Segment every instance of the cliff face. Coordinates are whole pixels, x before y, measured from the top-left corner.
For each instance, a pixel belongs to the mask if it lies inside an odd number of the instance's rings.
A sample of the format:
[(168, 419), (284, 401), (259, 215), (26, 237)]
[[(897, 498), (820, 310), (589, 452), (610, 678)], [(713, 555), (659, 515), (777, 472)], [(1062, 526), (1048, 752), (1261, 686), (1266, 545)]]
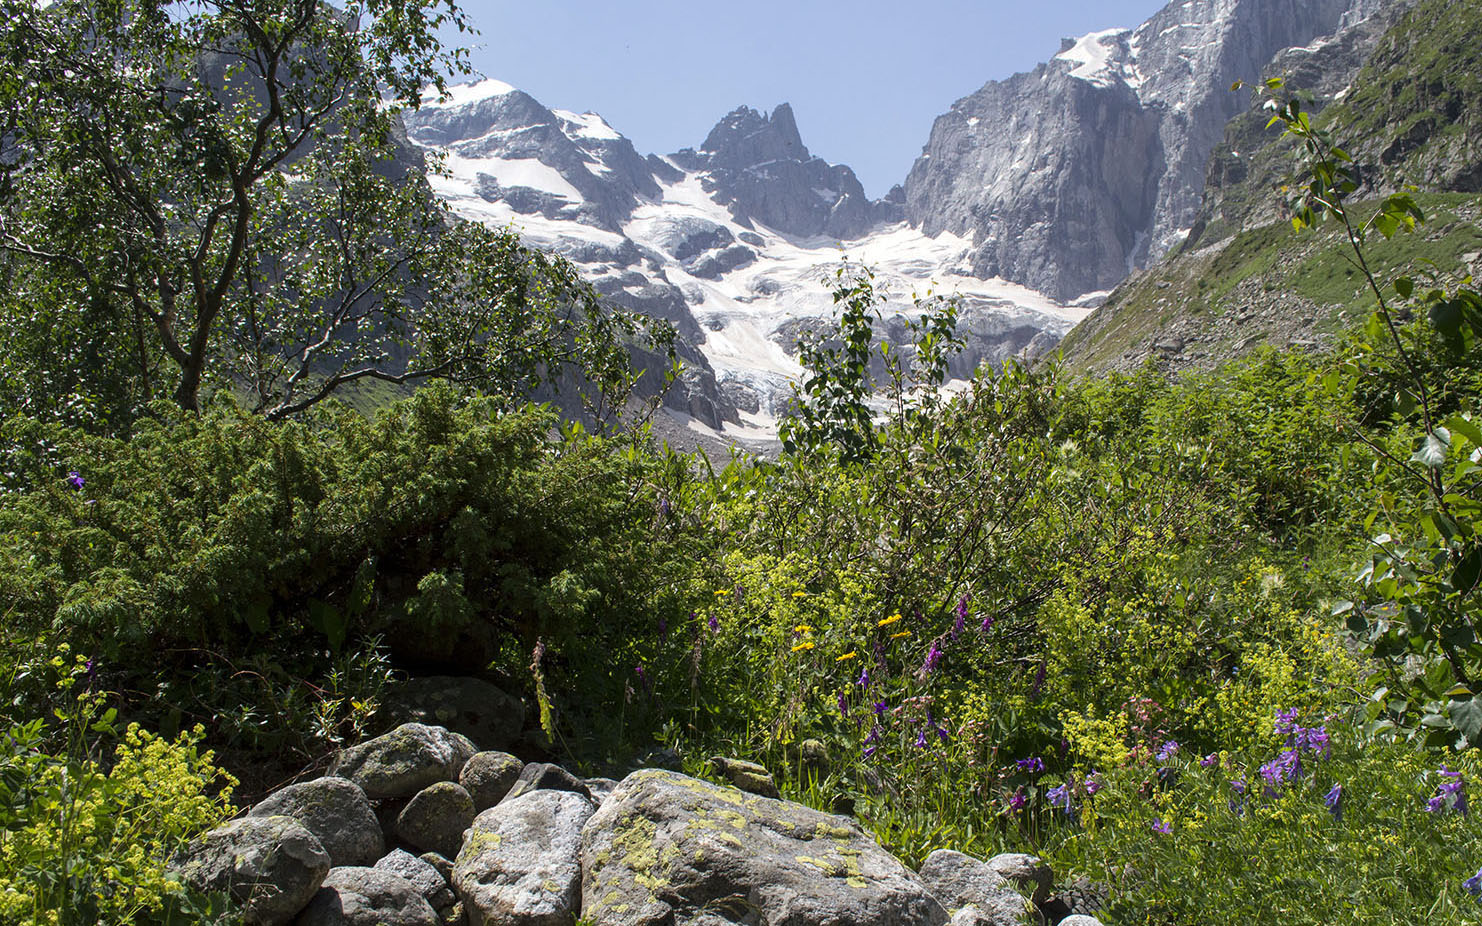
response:
[(1254, 79), (1276, 53), (1352, 27), (1384, 4), (1382, 0), (1188, 0), (1171, 4), (1137, 29), (1096, 33), (1064, 42), (1060, 53), (1036, 70), (988, 84), (937, 119), (927, 145), (904, 185), (907, 217), (929, 234), (947, 231), (974, 238), (974, 272), (1005, 277), (1064, 300), (1108, 288), (1178, 243), (1196, 219), (1209, 155), (1223, 137), (1225, 124), (1245, 107), (1245, 99), (1227, 90), (1236, 79)]

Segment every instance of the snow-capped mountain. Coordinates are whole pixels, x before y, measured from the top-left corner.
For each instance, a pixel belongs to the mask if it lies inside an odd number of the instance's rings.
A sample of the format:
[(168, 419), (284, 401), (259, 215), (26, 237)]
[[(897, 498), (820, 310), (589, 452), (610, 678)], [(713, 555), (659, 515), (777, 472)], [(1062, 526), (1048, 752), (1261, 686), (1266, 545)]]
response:
[(1228, 90), (1236, 79), (1256, 80), (1272, 57), (1288, 47), (1303, 46), (1362, 21), (1389, 0), (1175, 0), (1136, 29), (1105, 31), (1063, 41), (1059, 53), (1032, 71), (987, 84), (937, 119), (926, 148), (905, 182), (906, 213), (912, 224), (931, 235), (947, 231), (973, 240), (970, 266), (975, 274), (1010, 279), (1064, 300), (1107, 289), (1180, 242), (1197, 215), (1208, 157), (1221, 140), (1226, 122), (1246, 108), (1248, 97)]
[(814, 158), (803, 144), (790, 107), (781, 105), (769, 116), (744, 107), (724, 117), (701, 145), (666, 157), (645, 156), (597, 114), (548, 109), (526, 93), (496, 80), (458, 86), (444, 100), (430, 96), (406, 120), (410, 140), (444, 156), (444, 171), (429, 180), (463, 218), (517, 228), (527, 241), (569, 257), (609, 302), (669, 320), (677, 327), (687, 372), (666, 403), (694, 428), (730, 439), (769, 438), (800, 369), (793, 350), (797, 335), (832, 316), (833, 304), (826, 284), (847, 261), (870, 266), (888, 297), (886, 336), (903, 339), (914, 292), (961, 296), (960, 332), (968, 343), (953, 372), (966, 377), (979, 365), (1051, 345), (1087, 310), (1061, 305), (1021, 286), (972, 275), (967, 260), (973, 242), (950, 233), (926, 234), (905, 224), (900, 200), (869, 201), (851, 169)]

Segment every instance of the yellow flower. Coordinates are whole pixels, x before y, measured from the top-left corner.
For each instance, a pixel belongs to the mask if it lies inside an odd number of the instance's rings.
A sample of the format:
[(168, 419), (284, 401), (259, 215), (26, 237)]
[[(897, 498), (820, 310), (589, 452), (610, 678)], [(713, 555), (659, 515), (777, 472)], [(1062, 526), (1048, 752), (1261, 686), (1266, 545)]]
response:
[(791, 651), (795, 653), (804, 650), (814, 649), (815, 644), (811, 641), (805, 641), (793, 647)]
[(911, 631), (907, 630), (893, 634), (890, 639), (893, 640), (911, 636)]
[(716, 597), (721, 597), (726, 596), (732, 594), (732, 589), (717, 589), (714, 593)]
[(813, 628), (809, 625), (805, 624), (799, 624), (794, 629), (795, 633), (806, 634), (810, 634), (813, 632)]
[(795, 591), (792, 595), (793, 598), (801, 598), (808, 597), (808, 593), (801, 591)]
[(877, 627), (884, 627), (895, 623), (902, 620), (902, 616), (898, 611), (889, 617), (882, 620), (877, 623)]
[(857, 657), (857, 651), (851, 651), (836, 658), (836, 662), (842, 662), (851, 660)]

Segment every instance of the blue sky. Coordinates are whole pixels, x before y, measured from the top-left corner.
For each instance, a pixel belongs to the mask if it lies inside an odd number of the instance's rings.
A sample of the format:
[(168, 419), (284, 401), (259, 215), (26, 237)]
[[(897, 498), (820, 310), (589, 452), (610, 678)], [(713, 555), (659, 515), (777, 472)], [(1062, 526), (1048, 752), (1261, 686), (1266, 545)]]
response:
[(1138, 24), (1164, 5), (1164, 0), (856, 0), (746, 0), (724, 3), (642, 0), (616, 3), (587, 0), (469, 0), (462, 4), (482, 34), (472, 39), (473, 63), (482, 73), (522, 88), (550, 107), (600, 113), (645, 155), (698, 146), (718, 118), (741, 104), (768, 111), (783, 101), (792, 103), (803, 139), (814, 154), (853, 167), (871, 196), (878, 197), (903, 179), (927, 139), (934, 118), (987, 81), (1030, 68), (1058, 52), (1060, 37)]

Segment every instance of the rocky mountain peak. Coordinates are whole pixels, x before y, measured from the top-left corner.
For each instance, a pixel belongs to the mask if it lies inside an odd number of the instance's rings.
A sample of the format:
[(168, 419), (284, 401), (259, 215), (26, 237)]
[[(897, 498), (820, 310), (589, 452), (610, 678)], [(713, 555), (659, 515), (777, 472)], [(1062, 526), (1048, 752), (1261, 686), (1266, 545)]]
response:
[(770, 117), (745, 106), (733, 110), (713, 128), (702, 145), (701, 150), (711, 155), (715, 162), (736, 167), (751, 167), (778, 160), (809, 161), (811, 156), (803, 142), (790, 104), (784, 102), (776, 107)]

